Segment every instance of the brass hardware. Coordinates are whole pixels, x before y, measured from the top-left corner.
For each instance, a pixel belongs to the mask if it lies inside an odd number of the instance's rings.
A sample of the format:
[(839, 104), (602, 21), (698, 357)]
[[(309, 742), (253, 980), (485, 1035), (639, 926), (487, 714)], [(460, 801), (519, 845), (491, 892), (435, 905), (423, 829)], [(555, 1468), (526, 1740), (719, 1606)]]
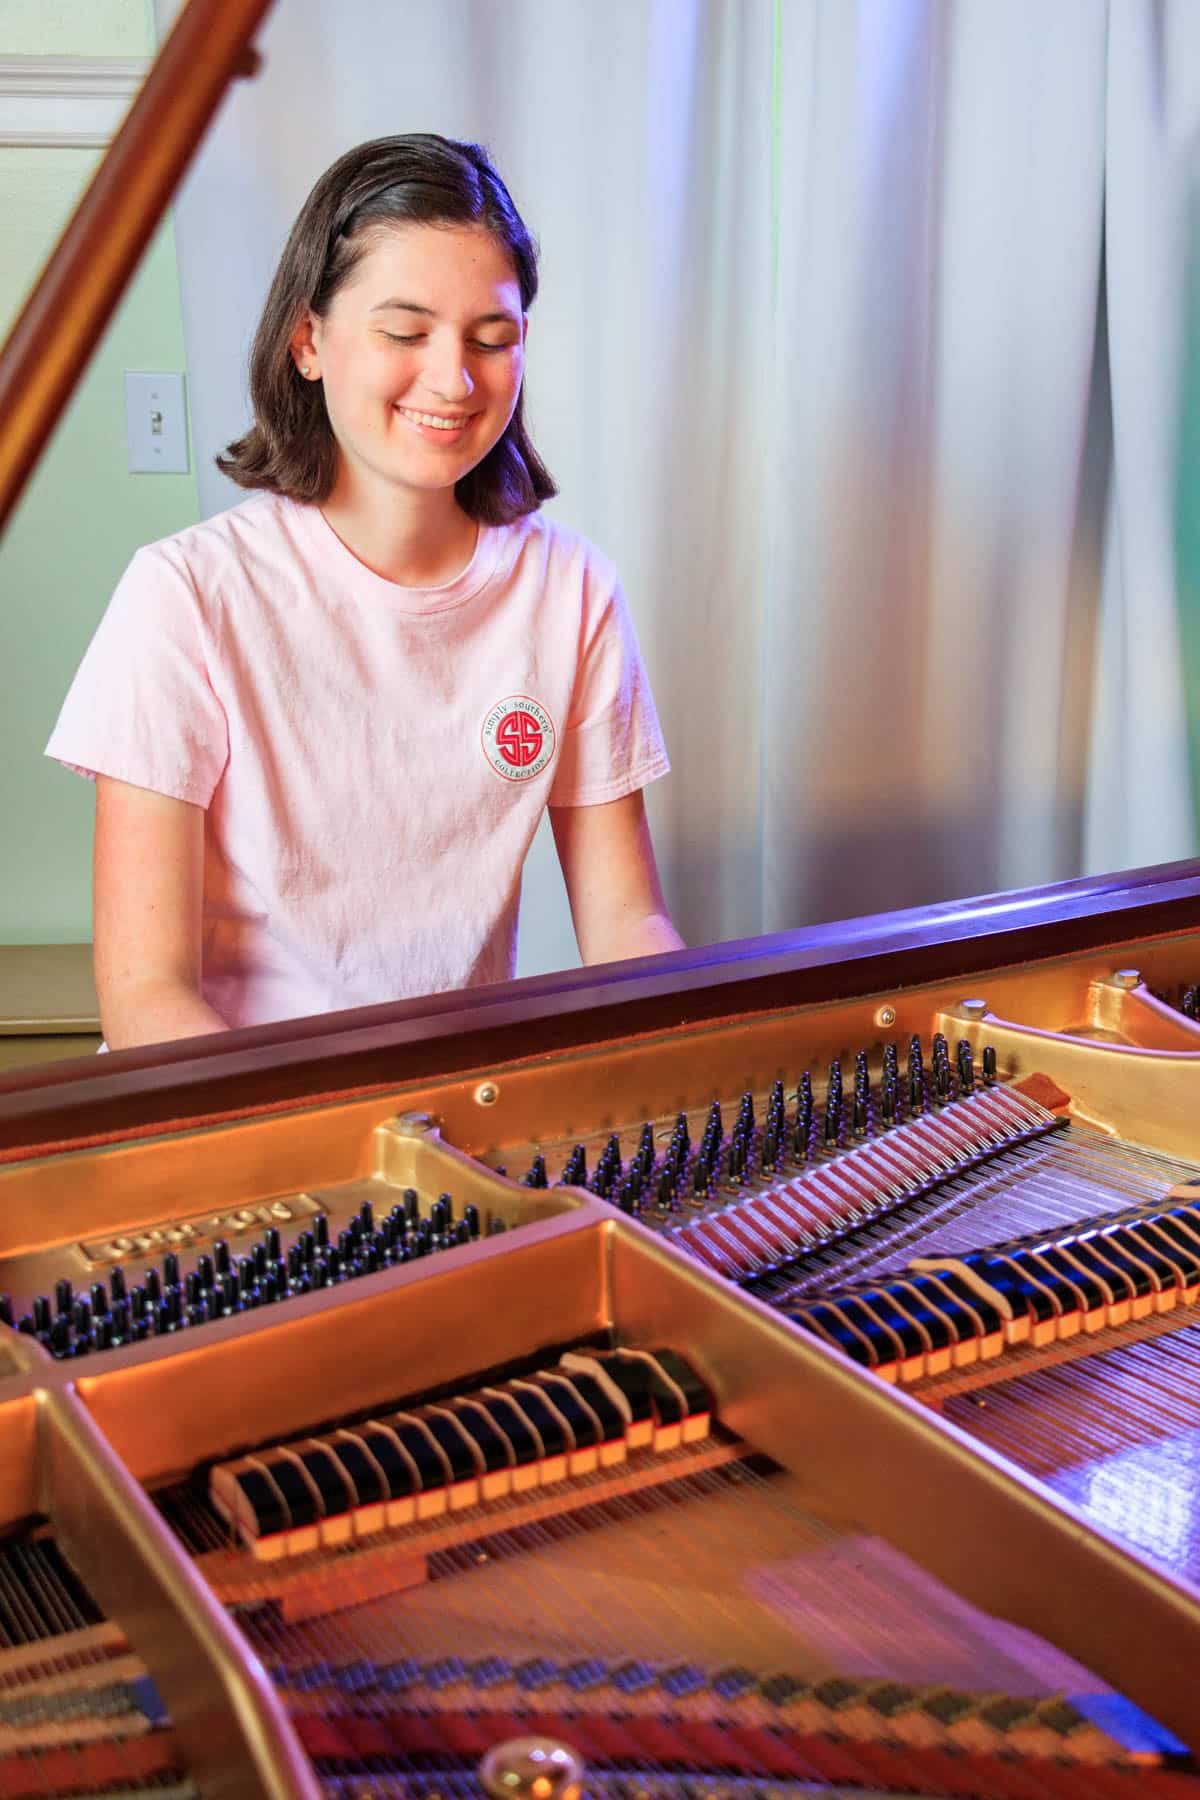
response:
[(481, 1106), (490, 1106), (495, 1104), (499, 1097), (499, 1087), (496, 1083), (489, 1081), (479, 1083), (474, 1092), (474, 1098), (476, 1103)]
[(894, 1007), (889, 1002), (878, 1007), (874, 1015), (874, 1022), (880, 1029), (889, 1029), (895, 1025), (897, 1015)]
[(960, 1016), (967, 1019), (981, 1019), (985, 1017), (988, 1010), (988, 1003), (983, 998), (966, 998), (961, 1001), (957, 1010)]
[(1121, 969), (1114, 972), (1112, 982), (1114, 986), (1127, 990), (1132, 990), (1139, 986), (1142, 977), (1137, 969)]
[(577, 1754), (561, 1742), (546, 1737), (528, 1737), (508, 1740), (491, 1748), (480, 1762), (480, 1780), (491, 1800), (577, 1800), (582, 1791), (584, 1766)]

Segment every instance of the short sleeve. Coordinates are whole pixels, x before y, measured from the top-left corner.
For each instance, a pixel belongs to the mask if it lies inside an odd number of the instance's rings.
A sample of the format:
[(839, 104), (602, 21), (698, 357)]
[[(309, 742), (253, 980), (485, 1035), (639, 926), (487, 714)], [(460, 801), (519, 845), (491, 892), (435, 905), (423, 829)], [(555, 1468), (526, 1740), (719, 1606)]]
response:
[(84, 776), (104, 775), (203, 806), (209, 805), (228, 758), (228, 732), (225, 714), (211, 681), (196, 593), (184, 563), (162, 545), (139, 550), (118, 585), (69, 690), (45, 753)]
[(621, 586), (614, 573), (599, 582), (590, 571), (592, 608), (585, 610), (583, 644), (557, 771), (549, 797), (549, 805), (592, 805), (624, 797), (668, 772), (670, 766), (650, 688)]

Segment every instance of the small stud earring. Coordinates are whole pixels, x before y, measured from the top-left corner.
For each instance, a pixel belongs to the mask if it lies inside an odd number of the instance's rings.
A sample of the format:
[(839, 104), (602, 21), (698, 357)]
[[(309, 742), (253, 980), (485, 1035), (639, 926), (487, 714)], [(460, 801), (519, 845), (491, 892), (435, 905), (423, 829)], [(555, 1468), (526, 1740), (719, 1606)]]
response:
[(310, 373), (310, 365), (302, 365), (300, 369), (302, 376), (307, 377)]

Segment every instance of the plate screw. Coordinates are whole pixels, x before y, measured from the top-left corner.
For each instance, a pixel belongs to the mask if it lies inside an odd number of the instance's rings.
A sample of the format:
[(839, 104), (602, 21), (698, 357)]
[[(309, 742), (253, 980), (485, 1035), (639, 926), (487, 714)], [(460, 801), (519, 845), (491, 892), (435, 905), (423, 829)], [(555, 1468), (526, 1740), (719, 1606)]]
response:
[(477, 1086), (474, 1092), (474, 1101), (481, 1106), (490, 1106), (495, 1104), (499, 1097), (499, 1085), (491, 1081), (484, 1081)]
[(1126, 990), (1132, 990), (1140, 984), (1141, 979), (1140, 972), (1134, 969), (1119, 969), (1114, 974), (1112, 979), (1114, 985)]
[(894, 1026), (896, 1019), (896, 1010), (891, 1004), (884, 1004), (877, 1009), (874, 1016), (874, 1022), (877, 1027), (886, 1029)]
[(966, 998), (961, 1001), (959, 1011), (963, 1017), (971, 1019), (980, 1019), (984, 1017), (988, 1009), (986, 1000), (979, 998)]

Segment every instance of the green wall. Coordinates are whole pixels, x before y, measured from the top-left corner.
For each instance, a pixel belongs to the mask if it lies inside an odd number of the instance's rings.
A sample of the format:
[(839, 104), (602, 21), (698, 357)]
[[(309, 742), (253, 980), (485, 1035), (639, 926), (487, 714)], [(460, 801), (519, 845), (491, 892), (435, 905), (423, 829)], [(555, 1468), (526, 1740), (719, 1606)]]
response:
[[(173, 236), (168, 222), (158, 233), (0, 541), (0, 768), (0, 943), (74, 942), (90, 938), (91, 785), (48, 762), (41, 754), (66, 688), (117, 579), (136, 546), (178, 529), (199, 517), (195, 475), (130, 475), (127, 470), (123, 385), (125, 370), (183, 370), (184, 346)], [(0, 149), (0, 336), (6, 332), (100, 156), (97, 151), (64, 148)], [(73, 54), (129, 57), (150, 54), (154, 45), (146, 0), (0, 0), (0, 55)]]

